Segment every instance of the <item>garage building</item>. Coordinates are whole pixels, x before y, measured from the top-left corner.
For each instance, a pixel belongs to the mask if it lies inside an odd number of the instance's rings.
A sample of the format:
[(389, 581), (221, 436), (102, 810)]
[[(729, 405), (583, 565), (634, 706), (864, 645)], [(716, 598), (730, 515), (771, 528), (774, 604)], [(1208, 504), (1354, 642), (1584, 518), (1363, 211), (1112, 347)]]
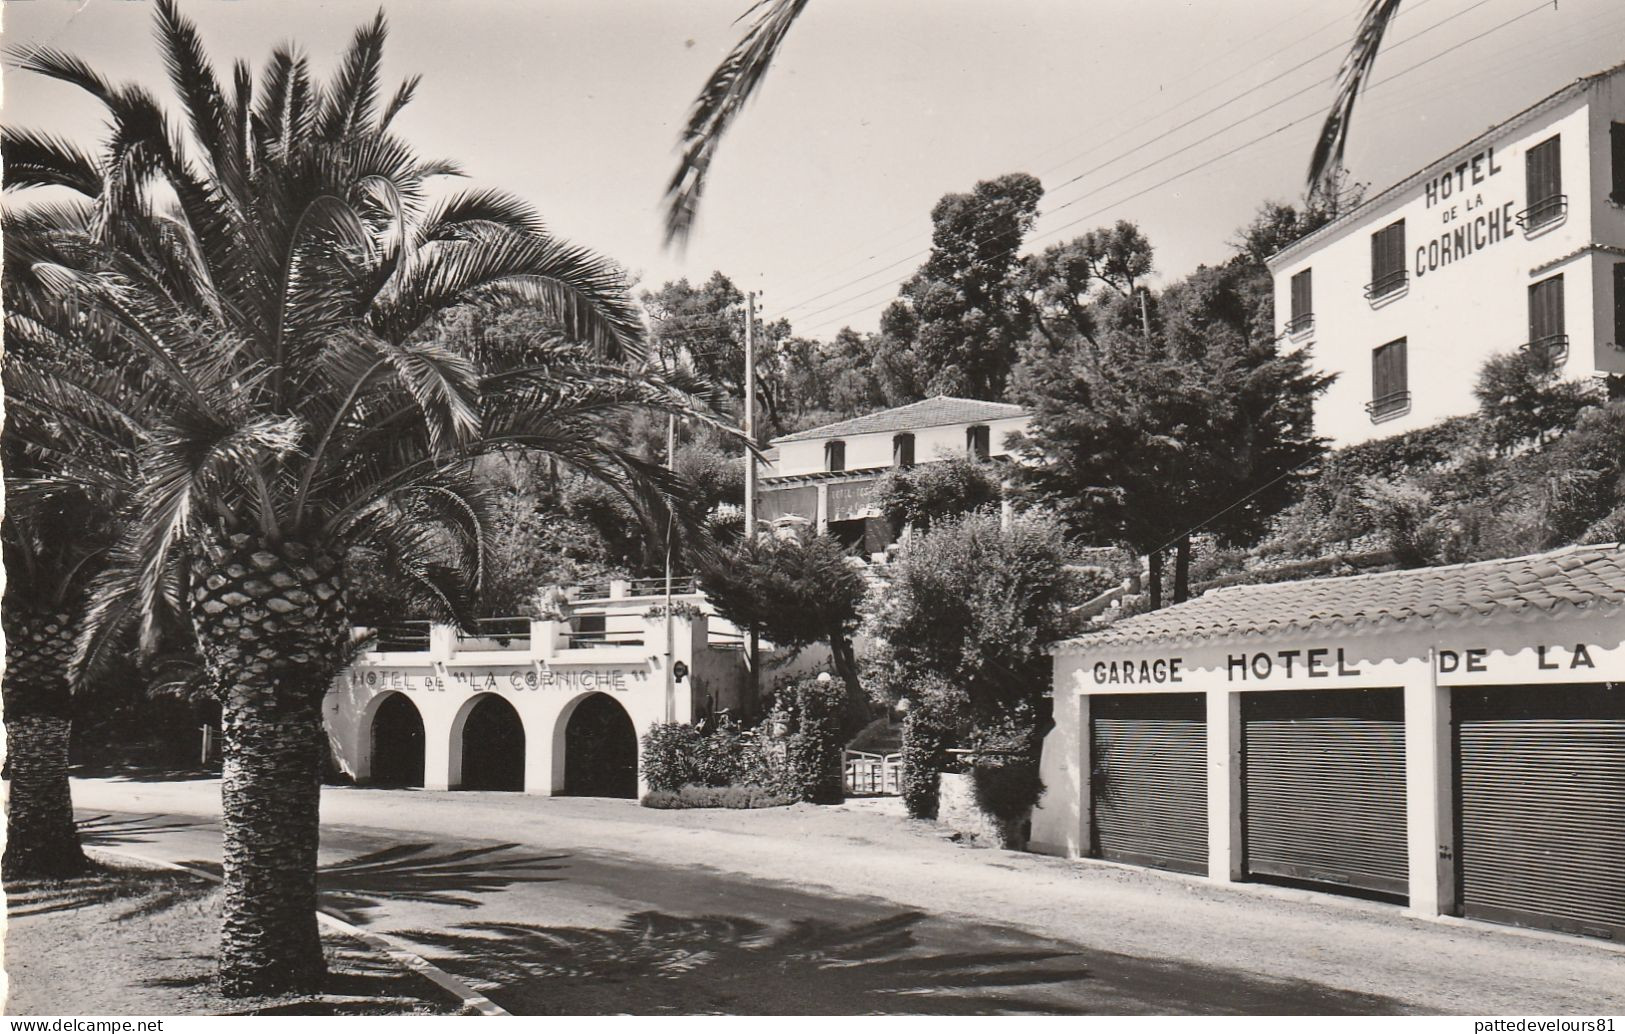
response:
[(1044, 745), (1043, 775), (1048, 791), (1034, 817), (1034, 849), (1200, 873), (1221, 881), (1275, 881), (1402, 902), (1416, 915), (1455, 915), (1625, 941), (1625, 547), (1611, 543), (1475, 564), (1215, 590), (1185, 604), (1130, 618), (1054, 647), (1055, 728)]

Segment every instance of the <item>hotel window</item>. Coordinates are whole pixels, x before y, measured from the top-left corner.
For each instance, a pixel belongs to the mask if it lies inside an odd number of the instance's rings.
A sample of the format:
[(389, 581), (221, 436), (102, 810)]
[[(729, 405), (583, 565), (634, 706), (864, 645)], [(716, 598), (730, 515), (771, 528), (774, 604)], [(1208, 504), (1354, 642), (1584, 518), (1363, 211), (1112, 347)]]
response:
[(1292, 276), (1290, 283), (1290, 318), (1286, 326), (1287, 332), (1293, 335), (1313, 328), (1312, 281), (1312, 269), (1306, 269)]
[(1528, 290), (1529, 338), (1525, 348), (1532, 354), (1555, 366), (1567, 358), (1568, 338), (1565, 332), (1564, 313), (1564, 277), (1560, 274), (1529, 286)]
[(1372, 399), (1365, 406), (1374, 422), (1398, 415), (1409, 409), (1411, 397), (1408, 388), (1407, 339), (1401, 338), (1374, 349), (1372, 355)]
[(1531, 148), (1526, 153), (1526, 195), (1528, 207), (1517, 215), (1518, 224), (1527, 231), (1548, 224), (1559, 218), (1566, 212), (1567, 200), (1562, 191), (1560, 149), (1560, 137), (1555, 136)]
[(972, 459), (984, 461), (990, 459), (990, 429), (984, 425), (975, 425), (966, 429), (966, 441), (967, 455)]
[(1407, 277), (1405, 258), (1405, 225), (1403, 218), (1373, 234), (1371, 240), (1371, 256), (1372, 282), (1366, 286), (1365, 297), (1374, 300), (1399, 290), (1406, 285)]
[(893, 441), (893, 463), (895, 467), (905, 468), (913, 466), (915, 462), (915, 436), (911, 433), (901, 433), (894, 436)]
[(826, 471), (837, 472), (845, 469), (845, 442), (838, 440), (832, 440), (825, 443), (825, 461)]
[(1612, 180), (1611, 198), (1616, 204), (1625, 205), (1625, 123), (1613, 122), (1610, 129)]

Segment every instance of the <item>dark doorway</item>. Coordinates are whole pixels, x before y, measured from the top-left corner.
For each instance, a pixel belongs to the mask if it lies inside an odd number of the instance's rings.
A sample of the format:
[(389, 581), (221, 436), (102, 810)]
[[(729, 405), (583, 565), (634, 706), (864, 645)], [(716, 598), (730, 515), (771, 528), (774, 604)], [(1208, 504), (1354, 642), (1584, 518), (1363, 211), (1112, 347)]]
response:
[(480, 790), (522, 791), (524, 787), (526, 738), (519, 714), (508, 701), (493, 694), (484, 694), (468, 714), (462, 731), (463, 789)]
[(376, 785), (404, 787), (423, 787), (425, 771), (425, 732), (421, 717), (414, 703), (403, 693), (390, 693), (375, 712), (371, 728), (371, 782)]
[(638, 740), (632, 720), (623, 707), (611, 697), (602, 693), (589, 696), (577, 706), (568, 723), (565, 736), (565, 794), (581, 796), (635, 798), (637, 794)]

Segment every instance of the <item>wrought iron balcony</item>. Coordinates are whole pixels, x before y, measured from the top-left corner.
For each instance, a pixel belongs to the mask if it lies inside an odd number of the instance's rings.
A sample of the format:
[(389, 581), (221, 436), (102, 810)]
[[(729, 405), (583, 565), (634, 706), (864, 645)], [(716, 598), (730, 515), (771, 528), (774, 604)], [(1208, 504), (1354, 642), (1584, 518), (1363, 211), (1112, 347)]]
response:
[(1291, 318), (1286, 323), (1286, 332), (1291, 335), (1295, 335), (1309, 331), (1314, 327), (1314, 315), (1311, 311)]
[(1515, 216), (1516, 222), (1526, 232), (1533, 230), (1557, 220), (1567, 213), (1568, 201), (1566, 194), (1557, 194), (1535, 202)]
[(1364, 296), (1371, 301), (1388, 295), (1403, 289), (1408, 284), (1408, 272), (1404, 269), (1397, 269), (1379, 276), (1364, 288)]
[(1523, 351), (1542, 359), (1551, 367), (1560, 366), (1567, 360), (1569, 349), (1569, 338), (1567, 334), (1553, 334), (1536, 338), (1520, 346)]
[(1373, 422), (1379, 422), (1409, 411), (1411, 404), (1411, 394), (1407, 389), (1382, 395), (1364, 404)]

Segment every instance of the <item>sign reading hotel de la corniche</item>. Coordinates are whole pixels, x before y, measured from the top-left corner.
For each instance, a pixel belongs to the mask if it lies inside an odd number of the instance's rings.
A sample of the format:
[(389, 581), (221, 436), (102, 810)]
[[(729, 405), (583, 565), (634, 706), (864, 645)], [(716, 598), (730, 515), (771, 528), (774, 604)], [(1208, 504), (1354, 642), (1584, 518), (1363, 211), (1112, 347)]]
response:
[(435, 692), (466, 690), (478, 692), (497, 691), (595, 690), (609, 692), (628, 692), (637, 683), (647, 681), (648, 672), (618, 668), (570, 667), (557, 668), (542, 666), (539, 671), (536, 667), (491, 669), (450, 669), (443, 675), (432, 669), (406, 670), (387, 668), (351, 668), (349, 678), (352, 686), (379, 689)]
[(1494, 197), (1498, 184), (1508, 182), (1494, 180), (1504, 170), (1497, 160), (1494, 147), (1489, 147), (1428, 180), (1423, 189), (1426, 211), (1440, 215), (1443, 232), (1426, 231), (1414, 252), (1413, 266), (1416, 277), (1421, 278), (1514, 236), (1516, 201), (1504, 201)]

